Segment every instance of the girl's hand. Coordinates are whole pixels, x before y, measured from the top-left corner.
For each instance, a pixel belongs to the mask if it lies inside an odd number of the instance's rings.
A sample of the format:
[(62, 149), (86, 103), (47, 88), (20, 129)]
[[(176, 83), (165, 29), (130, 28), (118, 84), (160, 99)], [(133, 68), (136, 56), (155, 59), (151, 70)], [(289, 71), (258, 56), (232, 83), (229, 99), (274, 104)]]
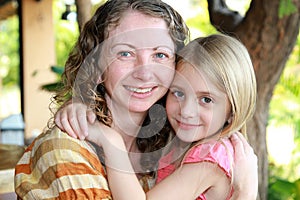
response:
[(118, 147), (119, 144), (124, 144), (123, 139), (119, 132), (115, 131), (113, 128), (106, 125), (101, 122), (97, 121), (98, 122), (92, 123), (94, 124), (88, 123), (88, 134), (84, 139), (95, 143), (99, 146), (103, 146), (102, 147), (106, 146), (110, 146), (112, 145)]
[(234, 193), (232, 199), (237, 200), (235, 199), (248, 200), (255, 200), (257, 196), (258, 190), (258, 168), (257, 157), (254, 152), (253, 149), (246, 140), (244, 136), (240, 133), (235, 133), (230, 138), (235, 150), (235, 154), (233, 170), (234, 176), (233, 174), (234, 180), (233, 178)]
[(94, 123), (96, 119), (96, 115), (92, 111), (88, 109), (86, 105), (80, 102), (74, 102), (70, 100), (56, 112), (55, 116), (55, 122), (58, 127), (63, 131), (67, 133), (72, 137), (74, 138), (78, 138), (82, 140), (88, 135), (88, 127), (87, 123)]

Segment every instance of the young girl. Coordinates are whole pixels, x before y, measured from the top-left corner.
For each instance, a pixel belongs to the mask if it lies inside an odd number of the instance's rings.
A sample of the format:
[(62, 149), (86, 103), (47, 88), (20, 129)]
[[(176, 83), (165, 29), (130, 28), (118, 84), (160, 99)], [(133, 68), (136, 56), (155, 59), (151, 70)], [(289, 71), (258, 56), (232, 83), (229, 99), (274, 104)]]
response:
[[(164, 199), (236, 199), (237, 197), (232, 196), (234, 189), (232, 184), (234, 177), (232, 172), (234, 149), (229, 139), (232, 134), (246, 134), (246, 123), (250, 118), (255, 108), (256, 94), (256, 80), (250, 57), (246, 49), (237, 39), (224, 35), (218, 34), (194, 40), (179, 53), (180, 59), (177, 65), (177, 72), (168, 94), (166, 105), (168, 119), (176, 135), (164, 150), (166, 154), (159, 162), (157, 177), (157, 184), (145, 194), (133, 172), (132, 165), (129, 158), (134, 155), (127, 151), (121, 136), (110, 128), (99, 123), (89, 126), (89, 134), (87, 139), (95, 142), (103, 147), (109, 184), (114, 199), (133, 199)], [(244, 196), (243, 199), (256, 199), (252, 192), (252, 196)], [(256, 176), (252, 180), (257, 191)]]

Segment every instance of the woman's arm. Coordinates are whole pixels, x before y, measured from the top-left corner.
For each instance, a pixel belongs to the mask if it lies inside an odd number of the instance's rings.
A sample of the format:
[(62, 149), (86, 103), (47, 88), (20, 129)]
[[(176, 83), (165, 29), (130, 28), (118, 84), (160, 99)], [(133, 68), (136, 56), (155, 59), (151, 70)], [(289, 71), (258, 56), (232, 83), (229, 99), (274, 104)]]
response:
[(233, 167), (234, 177), (233, 181), (234, 189), (234, 193), (231, 199), (234, 200), (255, 200), (257, 196), (258, 190), (258, 172), (257, 157), (254, 152), (252, 148), (241, 133), (236, 133), (231, 136), (231, 140), (235, 150), (234, 166)]

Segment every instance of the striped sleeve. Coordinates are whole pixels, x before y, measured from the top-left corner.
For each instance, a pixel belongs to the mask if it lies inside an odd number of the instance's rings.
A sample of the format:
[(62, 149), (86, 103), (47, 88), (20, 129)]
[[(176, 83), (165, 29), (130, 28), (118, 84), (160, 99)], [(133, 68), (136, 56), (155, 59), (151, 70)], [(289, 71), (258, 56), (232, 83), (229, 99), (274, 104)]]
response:
[(89, 143), (75, 139), (62, 132), (59, 129), (55, 128), (42, 134), (28, 147), (16, 166), (15, 171), (15, 191), (19, 199), (104, 199), (112, 199), (108, 186), (106, 175), (104, 169), (93, 148)]

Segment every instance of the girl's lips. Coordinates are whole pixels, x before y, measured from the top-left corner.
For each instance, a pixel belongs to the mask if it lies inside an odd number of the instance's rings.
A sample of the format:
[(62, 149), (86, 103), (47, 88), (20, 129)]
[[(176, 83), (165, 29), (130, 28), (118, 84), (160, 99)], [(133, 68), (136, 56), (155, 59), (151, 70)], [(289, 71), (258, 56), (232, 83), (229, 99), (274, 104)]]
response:
[(186, 123), (176, 120), (180, 129), (186, 129), (184, 130), (194, 129), (200, 126), (197, 124), (190, 124)]

